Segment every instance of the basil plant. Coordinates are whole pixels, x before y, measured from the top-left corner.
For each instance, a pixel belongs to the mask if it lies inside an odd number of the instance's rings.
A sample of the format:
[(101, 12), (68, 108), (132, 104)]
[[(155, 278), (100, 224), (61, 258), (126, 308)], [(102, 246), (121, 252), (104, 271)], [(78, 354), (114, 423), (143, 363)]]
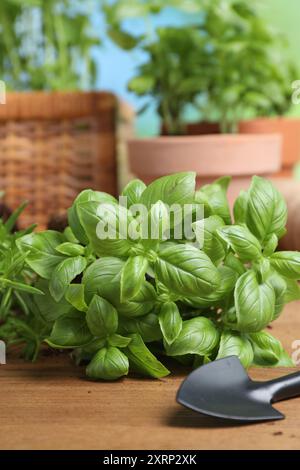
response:
[[(284, 234), (287, 217), (286, 203), (270, 181), (254, 176), (249, 190), (240, 194), (234, 206), (234, 221), (231, 216), (226, 194), (230, 178), (224, 177), (195, 191), (195, 174), (187, 172), (163, 177), (146, 186), (140, 179), (130, 182), (124, 190), (120, 202), (108, 194), (86, 189), (77, 197), (68, 213), (69, 225), (63, 233), (52, 231), (28, 234), (15, 241), (28, 266), (38, 276), (34, 287), (45, 294), (33, 296), (33, 307), (21, 320), (29, 322), (32, 315), (39, 319), (35, 336), (53, 348), (70, 350), (78, 363), (87, 364), (86, 373), (92, 379), (114, 380), (126, 375), (130, 370), (149, 377), (160, 378), (170, 374), (164, 361), (169, 357), (192, 367), (231, 355), (237, 355), (245, 367), (252, 365), (267, 366), (291, 366), (292, 362), (280, 343), (266, 329), (270, 323), (277, 319), (286, 303), (300, 298), (298, 280), (300, 276), (300, 252), (276, 252), (278, 241)], [(188, 219), (190, 226), (179, 239), (177, 229), (187, 224)], [(182, 216), (180, 208), (190, 207), (190, 217)], [(151, 219), (151, 237), (145, 223)], [(100, 233), (104, 226), (107, 237)], [(174, 212), (169, 211), (168, 207), (176, 207)]]

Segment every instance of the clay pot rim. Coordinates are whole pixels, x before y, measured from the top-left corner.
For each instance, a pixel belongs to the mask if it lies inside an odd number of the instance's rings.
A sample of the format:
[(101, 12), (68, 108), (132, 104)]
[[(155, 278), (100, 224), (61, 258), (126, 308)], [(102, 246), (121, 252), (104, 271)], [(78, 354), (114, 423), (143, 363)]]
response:
[(128, 139), (127, 142), (129, 144), (138, 144), (145, 143), (154, 145), (169, 144), (171, 143), (182, 144), (194, 143), (203, 142), (215, 144), (217, 142), (222, 143), (222, 142), (226, 143), (231, 142), (234, 146), (234, 142), (260, 141), (265, 141), (267, 140), (272, 141), (276, 140), (281, 141), (283, 136), (279, 133), (253, 134), (241, 133), (239, 134), (219, 134), (188, 136), (187, 135), (181, 136), (167, 136), (132, 138)]
[(300, 122), (300, 115), (299, 117), (295, 116), (273, 116), (271, 117), (259, 117), (240, 121), (240, 124), (247, 124), (253, 122), (260, 122), (264, 123), (271, 122), (271, 123), (276, 122), (288, 121), (294, 123), (298, 122), (299, 124)]

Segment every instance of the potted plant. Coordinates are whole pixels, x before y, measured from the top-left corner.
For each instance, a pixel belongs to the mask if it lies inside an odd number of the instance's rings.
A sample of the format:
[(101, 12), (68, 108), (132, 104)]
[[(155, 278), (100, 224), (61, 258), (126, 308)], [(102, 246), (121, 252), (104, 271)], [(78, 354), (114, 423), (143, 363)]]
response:
[[(247, 6), (246, 2), (225, 2), (220, 0), (204, 2), (197, 9), (202, 11), (201, 22), (199, 14), (194, 25), (158, 28), (152, 37), (136, 38), (132, 45), (141, 47), (148, 58), (139, 68), (138, 74), (129, 84), (129, 89), (138, 95), (149, 96), (151, 100), (155, 100), (157, 109), (161, 117), (165, 136), (154, 139), (137, 139), (129, 141), (129, 156), (132, 171), (146, 182), (171, 171), (183, 171), (191, 168), (197, 172), (198, 183), (208, 183), (225, 172), (230, 173), (234, 178), (230, 195), (230, 199), (247, 183), (252, 174), (270, 175), (280, 170), (281, 150), (281, 140), (279, 135), (238, 135), (239, 122), (246, 117), (252, 115), (255, 109), (266, 106), (271, 98), (266, 95), (265, 89), (270, 78), (269, 51), (274, 43), (274, 38), (253, 10)], [(186, 109), (192, 105), (198, 110), (204, 121), (217, 122), (223, 135), (187, 136), (190, 130), (186, 124)], [(119, 35), (118, 42), (122, 45)]]

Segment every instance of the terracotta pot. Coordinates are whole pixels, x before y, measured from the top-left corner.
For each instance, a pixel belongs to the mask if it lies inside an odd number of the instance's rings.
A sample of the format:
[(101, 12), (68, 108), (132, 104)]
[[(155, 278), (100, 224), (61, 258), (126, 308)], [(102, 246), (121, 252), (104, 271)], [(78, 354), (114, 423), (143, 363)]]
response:
[(282, 135), (283, 139), (282, 171), (279, 176), (291, 176), (292, 174), (294, 165), (300, 160), (300, 118), (295, 118), (280, 117), (276, 118), (263, 118), (241, 122), (240, 125), (240, 132), (248, 134), (265, 134), (278, 133)]
[(172, 173), (186, 171), (196, 171), (198, 186), (211, 182), (222, 175), (231, 175), (233, 179), (228, 195), (231, 203), (238, 194), (240, 190), (248, 187), (250, 178), (255, 174), (267, 176), (279, 172), (281, 163), (281, 135), (223, 135), (148, 138), (144, 139), (133, 139), (128, 142), (130, 167), (131, 172), (148, 184), (158, 177)]
[(277, 188), (282, 194), (286, 201), (288, 210), (287, 233), (280, 241), (279, 245), (281, 250), (300, 250), (300, 182), (286, 178), (272, 178), (272, 181)]

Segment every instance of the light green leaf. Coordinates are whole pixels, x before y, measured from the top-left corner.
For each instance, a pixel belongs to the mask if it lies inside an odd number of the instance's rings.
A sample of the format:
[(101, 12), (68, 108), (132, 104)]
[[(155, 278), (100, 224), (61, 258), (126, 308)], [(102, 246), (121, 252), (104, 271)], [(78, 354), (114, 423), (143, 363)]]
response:
[(278, 245), (278, 237), (273, 233), (266, 242), (263, 252), (264, 256), (271, 256), (275, 251)]
[(212, 215), (216, 215), (222, 218), (227, 225), (231, 224), (231, 219), (230, 210), (227, 198), (227, 192), (228, 186), (231, 180), (231, 177), (224, 177), (217, 180), (213, 183), (208, 185), (203, 186), (196, 194), (196, 201), (202, 202), (205, 201), (211, 209)]
[(262, 257), (262, 251), (261, 246), (259, 242), (255, 236), (250, 232), (248, 228), (243, 226), (237, 225), (231, 225), (218, 229), (217, 232), (221, 239), (225, 241), (239, 257), (243, 261), (253, 261), (257, 260)]
[(162, 333), (165, 340), (168, 345), (172, 344), (176, 339), (180, 333), (182, 328), (182, 320), (177, 305), (173, 302), (169, 302), (162, 304), (159, 314), (159, 322)]
[(128, 359), (125, 354), (115, 347), (107, 347), (109, 348), (104, 348), (97, 352), (88, 366), (87, 365), (86, 372), (87, 376), (95, 380), (101, 379), (106, 380), (116, 380), (123, 376), (128, 374), (129, 366)]
[(45, 341), (51, 346), (60, 349), (68, 348), (72, 349), (74, 348), (83, 346), (87, 344), (92, 340), (92, 336), (87, 325), (84, 313), (74, 311), (67, 314), (57, 319), (53, 327), (50, 337)]
[(86, 266), (87, 262), (85, 258), (79, 256), (65, 259), (58, 265), (56, 267), (53, 272), (50, 280), (49, 289), (51, 294), (56, 301), (59, 301), (65, 294), (70, 283), (79, 275), (83, 272)]
[(79, 311), (85, 312), (89, 309), (85, 301), (84, 290), (84, 285), (82, 284), (70, 284), (67, 289), (66, 294), (66, 300), (75, 308)]
[(139, 203), (141, 197), (143, 193), (146, 188), (146, 186), (142, 181), (138, 179), (133, 179), (135, 180), (130, 181), (124, 189), (122, 193), (122, 196), (127, 197), (127, 207), (129, 210), (131, 206)]
[(268, 333), (261, 331), (263, 332), (253, 333), (249, 335), (250, 340), (251, 340), (254, 352), (254, 363), (257, 365), (272, 365), (276, 364), (279, 360), (283, 351), (282, 345), (278, 340)]
[(243, 332), (257, 332), (263, 329), (274, 319), (275, 307), (275, 293), (273, 287), (268, 283), (263, 283), (259, 284), (254, 271), (249, 270), (238, 279), (235, 290), (235, 304), (237, 319), (236, 329)]
[(285, 281), (287, 288), (284, 299), (285, 304), (286, 303), (293, 302), (293, 301), (300, 300), (300, 286), (298, 282), (298, 281), (285, 278)]
[(271, 269), (271, 272), (268, 277), (267, 276), (266, 282), (270, 284), (274, 290), (275, 296), (275, 298), (274, 319), (278, 318), (283, 309), (286, 302), (286, 298), (287, 284), (285, 280), (275, 271)]
[(183, 322), (181, 332), (175, 341), (170, 345), (166, 345), (166, 351), (168, 356), (179, 356), (189, 354), (195, 354), (203, 356), (211, 353), (217, 345), (219, 340), (219, 332), (211, 321), (204, 317), (198, 317)]
[(68, 221), (71, 228), (75, 236), (82, 244), (87, 245), (88, 243), (88, 238), (81, 224), (78, 213), (77, 208), (79, 204), (91, 201), (96, 201), (99, 203), (112, 203), (116, 202), (114, 197), (106, 193), (105, 193), (88, 189), (81, 192), (77, 197), (74, 202), (72, 206), (68, 211)]
[(241, 191), (238, 197), (235, 201), (233, 210), (234, 216), (235, 224), (242, 224), (246, 223), (247, 210), (248, 202), (248, 192), (244, 191)]
[(232, 253), (228, 253), (224, 261), (224, 265), (230, 268), (240, 275), (244, 274), (246, 270), (246, 269), (243, 263)]
[(148, 260), (143, 256), (130, 256), (127, 260), (122, 270), (121, 277), (121, 303), (130, 300), (138, 294), (142, 287), (145, 282), (145, 276), (148, 266)]
[(64, 243), (56, 247), (56, 251), (64, 255), (69, 256), (79, 256), (84, 255), (85, 250), (84, 247), (78, 244), (67, 242)]
[(232, 294), (236, 284), (238, 277), (238, 273), (232, 269), (225, 266), (221, 266), (218, 268), (221, 278), (221, 283), (219, 287), (213, 292), (209, 294), (200, 296), (200, 292), (197, 297), (193, 297), (183, 298), (184, 303), (191, 306), (195, 308), (208, 308), (219, 304), (231, 294)]
[(106, 299), (118, 310), (119, 314), (130, 318), (143, 316), (153, 310), (156, 299), (156, 293), (154, 288), (150, 283), (145, 281), (140, 291), (133, 300), (123, 303), (120, 302), (120, 286), (121, 272), (124, 266), (125, 262), (117, 258), (109, 257), (104, 257), (96, 261), (88, 268), (84, 274), (82, 282), (85, 286), (85, 291), (87, 302), (91, 301), (92, 297), (96, 294)]
[(39, 289), (28, 284), (22, 283), (17, 281), (9, 280), (11, 279), (0, 278), (0, 285), (5, 288), (6, 287), (10, 287), (17, 291), (26, 292), (30, 294), (37, 295), (44, 295), (43, 291), (39, 290)]
[(223, 332), (221, 336), (219, 351), (216, 359), (219, 359), (234, 355), (238, 357), (245, 368), (248, 368), (251, 364), (253, 360), (254, 355), (252, 347), (250, 341), (246, 337), (235, 332)]
[(132, 334), (130, 336), (132, 340), (126, 349), (125, 352), (129, 360), (130, 364), (135, 370), (143, 375), (149, 376), (155, 378), (161, 378), (166, 376), (170, 373), (161, 362), (159, 362), (146, 346), (143, 341), (139, 334)]
[(283, 198), (270, 181), (254, 175), (249, 193), (246, 222), (248, 227), (255, 236), (264, 244), (274, 232), (279, 239), (284, 232), (287, 219), (287, 211), (286, 204)]
[(31, 268), (40, 276), (46, 279), (50, 279), (55, 268), (65, 257), (61, 255), (56, 251), (56, 247), (63, 243), (64, 239), (63, 235), (61, 233), (53, 231), (45, 231), (47, 232), (34, 233), (24, 236), (16, 241), (18, 247), (22, 253), (27, 253), (26, 261)]
[(270, 258), (271, 264), (274, 269), (280, 274), (285, 277), (289, 279), (293, 279), (300, 280), (300, 253), (295, 251), (283, 251), (281, 252), (277, 252), (273, 254)]
[(121, 206), (110, 202), (101, 204), (92, 201), (92, 202), (81, 203), (77, 205), (77, 210), (81, 223), (88, 238), (95, 252), (98, 256), (107, 256), (111, 255), (123, 257), (128, 256), (130, 250), (135, 243), (129, 238), (128, 227), (137, 223), (128, 210)]
[(200, 292), (209, 293), (218, 288), (220, 281), (220, 275), (218, 271), (206, 254), (194, 247), (189, 245), (178, 245), (172, 247), (162, 247), (158, 255), (159, 256), (154, 266), (156, 275), (159, 280), (173, 292), (179, 295), (195, 296)]
[(225, 255), (225, 250), (224, 245), (217, 235), (217, 229), (218, 229), (224, 226), (224, 221), (218, 216), (209, 216), (211, 217), (193, 223), (193, 229), (195, 233), (198, 242), (203, 252), (207, 254), (212, 261), (217, 265), (222, 261)]
[(185, 173), (179, 173), (168, 176), (165, 176), (154, 181), (146, 188), (141, 197), (140, 203), (145, 205), (149, 210), (152, 204), (155, 204), (158, 200), (170, 206), (173, 204), (179, 204), (181, 205), (191, 203), (193, 202), (195, 189), (195, 172), (187, 172)]
[(90, 330), (93, 335), (101, 338), (112, 335), (117, 331), (118, 325), (118, 314), (115, 308), (107, 301), (99, 296), (95, 295), (92, 300), (90, 304), (86, 315), (86, 319), (88, 326)]

